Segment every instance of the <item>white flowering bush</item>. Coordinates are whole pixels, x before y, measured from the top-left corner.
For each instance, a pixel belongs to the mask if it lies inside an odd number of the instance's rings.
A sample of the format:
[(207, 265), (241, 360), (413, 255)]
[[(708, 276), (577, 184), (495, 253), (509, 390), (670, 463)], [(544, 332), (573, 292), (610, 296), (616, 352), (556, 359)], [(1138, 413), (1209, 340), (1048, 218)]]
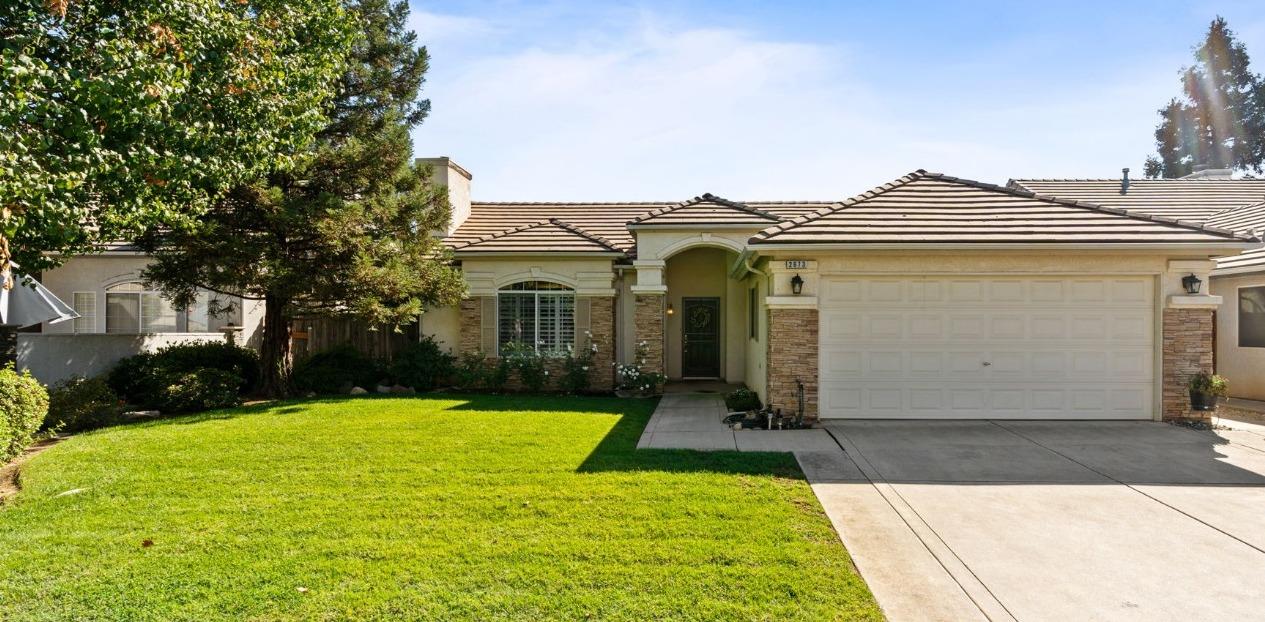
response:
[(658, 372), (645, 371), (644, 368), (647, 363), (648, 345), (647, 341), (642, 341), (637, 344), (633, 363), (629, 364), (615, 363), (617, 389), (624, 391), (633, 391), (647, 394), (657, 392), (659, 388), (666, 380), (666, 376)]
[(593, 342), (591, 331), (585, 331), (585, 337), (584, 342), (576, 347), (568, 345), (563, 355), (563, 372), (559, 382), (562, 389), (570, 393), (581, 393), (587, 391), (590, 387), (590, 370), (598, 350), (597, 344)]
[(520, 381), (525, 389), (531, 392), (541, 392), (549, 380), (549, 373), (545, 366), (544, 358), (537, 349), (519, 341), (503, 345), (501, 349), (502, 356), (517, 373)]

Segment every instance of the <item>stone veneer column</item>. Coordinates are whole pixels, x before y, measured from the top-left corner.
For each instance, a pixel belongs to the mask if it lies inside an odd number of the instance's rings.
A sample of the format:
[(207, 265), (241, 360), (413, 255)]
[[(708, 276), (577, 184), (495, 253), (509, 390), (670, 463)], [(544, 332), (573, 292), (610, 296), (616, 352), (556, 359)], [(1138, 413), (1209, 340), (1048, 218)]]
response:
[(647, 348), (646, 362), (642, 370), (665, 373), (664, 354), (664, 294), (658, 293), (636, 293), (634, 318), (635, 330), (635, 346), (645, 340)]
[(1212, 309), (1192, 308), (1167, 308), (1163, 310), (1162, 346), (1162, 416), (1165, 421), (1186, 420), (1206, 420), (1211, 419), (1212, 411), (1191, 411), (1187, 383), (1192, 375), (1200, 371), (1213, 372), (1213, 313)]
[(593, 342), (599, 347), (590, 370), (590, 381), (592, 389), (607, 390), (613, 388), (614, 371), (612, 366), (616, 345), (614, 327), (614, 297), (602, 296), (590, 298), (590, 330)]
[(460, 318), (460, 339), (459, 343), (461, 351), (458, 355), (464, 352), (482, 351), (482, 297), (470, 297), (461, 300), (459, 308)]
[(784, 415), (794, 413), (798, 410), (797, 380), (804, 383), (805, 391), (805, 421), (814, 421), (818, 420), (818, 342), (819, 322), (818, 310), (814, 308), (768, 308), (767, 366), (767, 391), (769, 403), (775, 408), (781, 409)]

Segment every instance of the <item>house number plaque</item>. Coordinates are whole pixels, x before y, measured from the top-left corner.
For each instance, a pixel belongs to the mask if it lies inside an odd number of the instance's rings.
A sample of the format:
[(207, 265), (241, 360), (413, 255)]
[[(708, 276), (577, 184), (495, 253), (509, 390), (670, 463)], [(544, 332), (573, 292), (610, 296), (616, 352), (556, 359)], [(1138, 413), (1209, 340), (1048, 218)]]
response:
[(807, 260), (786, 260), (785, 265), (786, 269), (806, 269), (808, 265)]

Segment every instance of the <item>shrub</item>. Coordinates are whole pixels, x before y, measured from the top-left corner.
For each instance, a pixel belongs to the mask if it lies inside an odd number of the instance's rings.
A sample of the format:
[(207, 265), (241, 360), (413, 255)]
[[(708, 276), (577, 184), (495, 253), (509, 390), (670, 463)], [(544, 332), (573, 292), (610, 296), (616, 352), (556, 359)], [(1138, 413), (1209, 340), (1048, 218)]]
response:
[(49, 402), (47, 391), (26, 371), (19, 374), (11, 367), (0, 368), (0, 463), (6, 462), (19, 455), (32, 441), (35, 434), (48, 412)]
[(513, 364), (510, 358), (506, 356), (501, 356), (494, 365), (484, 371), (484, 380), (486, 388), (494, 392), (498, 392), (503, 391), (509, 380)]
[(648, 353), (648, 345), (646, 341), (641, 341), (636, 345), (635, 358), (633, 364), (615, 364), (617, 389), (625, 391), (634, 391), (644, 393), (650, 393), (657, 392), (660, 386), (666, 381), (666, 377), (662, 373), (646, 371), (642, 368), (646, 365)]
[(1226, 379), (1219, 375), (1211, 374), (1201, 371), (1192, 376), (1188, 383), (1188, 387), (1189, 391), (1197, 394), (1222, 397), (1228, 394), (1228, 383)]
[(413, 388), (418, 391), (427, 391), (443, 384), (450, 380), (454, 372), (454, 357), (450, 354), (443, 352), (433, 338), (426, 336), (421, 341), (411, 344), (394, 355), (390, 368), (390, 373), (396, 383)]
[(166, 346), (157, 351), (154, 356), (158, 365), (171, 372), (190, 372), (200, 369), (216, 369), (233, 373), (242, 379), (242, 393), (254, 392), (258, 387), (260, 376), (260, 366), (258, 354), (254, 350), (222, 342), (191, 342)]
[(582, 347), (574, 348), (568, 346), (563, 361), (563, 374), (559, 380), (561, 388), (565, 391), (571, 393), (580, 393), (586, 391), (590, 388), (590, 370), (598, 347), (592, 340), (592, 332), (586, 331), (586, 342)]
[(731, 411), (745, 411), (758, 410), (761, 406), (761, 401), (756, 393), (747, 388), (743, 387), (729, 393), (724, 396), (724, 400), (727, 408)]
[(388, 375), (381, 363), (365, 355), (350, 345), (343, 345), (310, 355), (296, 364), (292, 376), (292, 383), (297, 390), (305, 392), (309, 391), (317, 393), (345, 393), (355, 385), (370, 391)]
[(486, 355), (480, 351), (464, 351), (460, 356), (454, 372), (454, 377), (457, 387), (464, 390), (470, 390), (475, 389), (482, 385), (487, 374)]
[(531, 392), (540, 392), (547, 383), (549, 373), (545, 366), (544, 358), (536, 349), (528, 345), (519, 343), (511, 343), (502, 347), (502, 358), (509, 362), (510, 367), (517, 372), (520, 381), (525, 389)]
[(160, 397), (159, 406), (164, 412), (196, 412), (210, 409), (231, 407), (240, 405), (242, 401), (240, 393), (242, 378), (231, 372), (219, 369), (203, 368), (191, 372), (171, 374), (168, 378), (168, 383), (164, 388)]
[(117, 395), (134, 404), (142, 406), (151, 406), (164, 385), (164, 379), (152, 353), (143, 353), (122, 359), (110, 370), (106, 378), (108, 386)]
[(221, 342), (172, 344), (152, 353), (142, 353), (119, 361), (108, 374), (107, 383), (114, 392), (128, 402), (143, 407), (160, 408), (173, 378), (205, 369), (215, 369), (235, 375), (239, 380), (237, 384), (241, 393), (252, 391), (256, 388), (260, 372), (257, 353), (249, 349)]
[(49, 394), (49, 408), (41, 429), (50, 432), (80, 432), (113, 425), (120, 421), (123, 410), (120, 398), (102, 377), (87, 379), (72, 377), (57, 384)]

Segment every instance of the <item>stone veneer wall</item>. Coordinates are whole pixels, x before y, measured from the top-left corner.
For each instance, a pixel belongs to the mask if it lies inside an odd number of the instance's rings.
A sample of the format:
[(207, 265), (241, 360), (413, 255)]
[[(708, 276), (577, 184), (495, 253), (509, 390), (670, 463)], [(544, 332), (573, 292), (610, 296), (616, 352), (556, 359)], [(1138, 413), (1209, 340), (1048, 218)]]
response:
[(1192, 375), (1202, 370), (1211, 373), (1213, 369), (1213, 334), (1214, 318), (1212, 309), (1165, 309), (1163, 313), (1162, 396), (1162, 416), (1165, 421), (1198, 419), (1203, 420), (1211, 419), (1212, 412), (1191, 411), (1187, 382)]
[(593, 342), (598, 346), (590, 372), (591, 388), (599, 390), (609, 390), (613, 388), (614, 371), (613, 366), (616, 343), (614, 298), (607, 296), (590, 298), (590, 330)]
[(635, 294), (634, 324), (635, 328), (635, 345), (645, 341), (647, 348), (646, 362), (642, 371), (665, 373), (664, 344), (664, 294)]
[(768, 315), (767, 362), (767, 385), (768, 401), (773, 407), (782, 409), (783, 414), (793, 414), (798, 407), (797, 380), (803, 382), (805, 387), (805, 420), (812, 421), (818, 420), (818, 350), (819, 318), (817, 309), (783, 308), (769, 308)]

